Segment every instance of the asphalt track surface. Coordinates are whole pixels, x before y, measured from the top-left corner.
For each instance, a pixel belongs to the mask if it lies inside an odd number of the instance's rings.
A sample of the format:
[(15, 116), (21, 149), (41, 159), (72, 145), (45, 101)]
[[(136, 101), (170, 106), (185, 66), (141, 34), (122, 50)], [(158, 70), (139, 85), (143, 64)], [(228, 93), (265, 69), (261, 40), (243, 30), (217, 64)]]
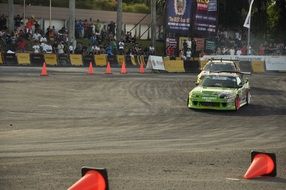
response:
[[(139, 74), (136, 69), (129, 69), (127, 75), (119, 75), (119, 70), (114, 69), (112, 75), (106, 75), (103, 68), (95, 70), (95, 74), (91, 76), (87, 74), (87, 68), (48, 68), (49, 77), (39, 77), (41, 67), (0, 66), (0, 190), (31, 190), (35, 189), (48, 190), (57, 190), (66, 189), (81, 177), (81, 167), (86, 166), (107, 168), (110, 190), (215, 190), (286, 190), (286, 73), (276, 73), (254, 74), (250, 76), (252, 104), (237, 111), (195, 111), (187, 109), (186, 102), (188, 93), (194, 86), (195, 74), (151, 73)], [(250, 181), (242, 178), (250, 164), (250, 150), (264, 151), (276, 153), (277, 161), (277, 177), (261, 177)]]

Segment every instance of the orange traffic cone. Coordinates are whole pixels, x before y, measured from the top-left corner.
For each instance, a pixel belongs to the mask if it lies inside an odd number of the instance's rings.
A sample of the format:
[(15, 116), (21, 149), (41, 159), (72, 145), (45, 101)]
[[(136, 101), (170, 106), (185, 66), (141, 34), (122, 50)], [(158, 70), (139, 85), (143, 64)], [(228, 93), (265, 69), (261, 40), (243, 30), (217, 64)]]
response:
[(46, 67), (46, 63), (44, 62), (41, 72), (41, 76), (48, 76), (47, 70)]
[(144, 74), (144, 64), (142, 63), (140, 64), (139, 73)]
[(92, 62), (90, 62), (88, 70), (88, 74), (90, 74), (90, 75), (94, 74), (93, 65), (92, 67)]
[(110, 63), (108, 62), (106, 69), (105, 75), (106, 74), (112, 74), (111, 67), (110, 68)]
[(107, 173), (106, 169), (102, 169), (88, 168), (84, 167), (83, 169), (82, 167), (82, 175), (83, 177), (76, 182), (70, 187), (69, 186), (68, 190), (109, 190), (108, 184)]
[(126, 66), (124, 61), (122, 64), (122, 65), (120, 73), (123, 74), (127, 74), (127, 71)]
[(252, 151), (251, 154), (252, 159), (251, 164), (244, 176), (245, 179), (252, 179), (259, 176), (270, 176), (275, 177), (276, 175), (276, 158), (275, 154), (271, 153), (264, 153)]

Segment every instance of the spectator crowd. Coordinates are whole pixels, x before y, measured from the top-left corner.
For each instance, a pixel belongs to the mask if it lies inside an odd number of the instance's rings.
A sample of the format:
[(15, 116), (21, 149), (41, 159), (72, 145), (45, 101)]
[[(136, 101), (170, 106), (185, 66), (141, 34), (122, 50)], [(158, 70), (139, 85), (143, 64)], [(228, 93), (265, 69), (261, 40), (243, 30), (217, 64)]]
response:
[[(24, 20), (20, 15), (16, 15), (14, 19), (15, 29), (12, 33), (7, 32), (7, 16), (2, 14), (0, 17), (0, 51), (19, 52), (49, 53), (66, 54), (73, 53), (93, 55), (96, 54), (102, 54), (115, 55), (119, 54), (132, 55), (151, 55), (155, 54), (155, 48), (151, 46), (143, 48), (136, 41), (136, 37), (132, 36), (131, 32), (122, 33), (122, 37), (118, 40), (115, 39), (116, 24), (112, 21), (109, 23), (102, 23), (98, 18), (97, 20), (87, 19), (82, 20), (80, 19), (75, 21), (75, 39), (68, 39), (68, 29), (64, 27), (57, 31), (53, 25), (45, 29), (42, 28), (37, 20), (33, 16)], [(217, 35), (214, 40), (216, 45), (215, 49), (196, 52), (196, 42), (192, 37), (183, 42), (183, 47), (180, 51), (176, 51), (171, 45), (166, 47), (165, 54), (170, 57), (174, 57), (179, 56), (185, 60), (189, 59), (197, 53), (201, 55), (208, 54), (231, 55), (286, 55), (286, 45), (283, 43), (276, 43), (264, 42), (247, 49), (246, 34), (241, 32), (222, 29), (217, 32)]]
[(148, 48), (143, 49), (136, 41), (136, 37), (132, 35), (130, 31), (124, 33), (123, 31), (121, 38), (117, 41), (115, 38), (116, 24), (112, 21), (109, 23), (102, 23), (98, 18), (95, 22), (91, 18), (83, 20), (80, 19), (75, 21), (75, 39), (68, 39), (68, 32), (67, 28), (63, 27), (59, 30), (56, 30), (54, 26), (49, 27), (44, 30), (40, 27), (39, 22), (33, 17), (26, 19), (25, 24), (23, 18), (19, 15), (15, 16), (14, 20), (15, 26), (15, 30), (11, 33), (7, 32), (7, 18), (5, 15), (1, 15), (0, 20), (0, 51), (3, 52), (7, 51), (12, 52), (22, 52), (45, 53), (53, 53), (62, 54), (77, 53), (87, 55), (102, 54), (115, 55), (119, 54), (138, 55), (146, 55), (155, 54), (155, 48), (150, 45)]

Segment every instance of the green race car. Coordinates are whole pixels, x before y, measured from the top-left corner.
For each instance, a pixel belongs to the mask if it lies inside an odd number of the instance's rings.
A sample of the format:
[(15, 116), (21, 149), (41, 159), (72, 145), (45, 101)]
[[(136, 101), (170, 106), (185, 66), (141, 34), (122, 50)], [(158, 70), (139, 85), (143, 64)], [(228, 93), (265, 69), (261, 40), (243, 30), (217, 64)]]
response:
[(251, 94), (250, 93), (249, 81), (245, 78), (243, 73), (238, 72), (232, 73), (224, 72), (220, 73), (211, 73), (205, 76), (198, 86), (197, 86), (189, 92), (189, 96), (187, 100), (187, 104), (188, 108), (199, 109), (204, 109), (225, 110), (237, 110), (241, 107), (250, 103)]

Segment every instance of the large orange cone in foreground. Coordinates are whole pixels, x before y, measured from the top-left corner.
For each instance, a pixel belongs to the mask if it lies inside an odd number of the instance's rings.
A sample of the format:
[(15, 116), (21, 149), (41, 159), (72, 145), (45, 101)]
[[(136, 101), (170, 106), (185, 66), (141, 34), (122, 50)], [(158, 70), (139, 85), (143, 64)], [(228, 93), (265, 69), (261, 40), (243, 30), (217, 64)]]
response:
[(264, 153), (252, 151), (251, 154), (252, 159), (251, 164), (244, 176), (245, 179), (251, 179), (255, 178), (259, 176), (270, 176), (275, 177), (276, 175), (276, 158), (275, 154), (271, 153)]
[(124, 61), (122, 64), (122, 65), (120, 73), (123, 74), (127, 74), (127, 71), (126, 66)]
[(94, 74), (93, 65), (92, 67), (92, 62), (90, 62), (88, 70), (88, 74), (90, 74), (90, 75)]
[(82, 170), (82, 176), (84, 176), (80, 179), (70, 187), (69, 186), (68, 190), (108, 190), (108, 184), (107, 173), (106, 169), (101, 169), (89, 168), (83, 167)]
[(110, 63), (108, 62), (106, 69), (105, 75), (106, 74), (112, 74), (111, 67), (110, 68)]
[(144, 64), (142, 63), (140, 63), (139, 73), (144, 74)]
[(46, 67), (46, 63), (44, 62), (41, 72), (41, 76), (48, 76), (47, 70)]

